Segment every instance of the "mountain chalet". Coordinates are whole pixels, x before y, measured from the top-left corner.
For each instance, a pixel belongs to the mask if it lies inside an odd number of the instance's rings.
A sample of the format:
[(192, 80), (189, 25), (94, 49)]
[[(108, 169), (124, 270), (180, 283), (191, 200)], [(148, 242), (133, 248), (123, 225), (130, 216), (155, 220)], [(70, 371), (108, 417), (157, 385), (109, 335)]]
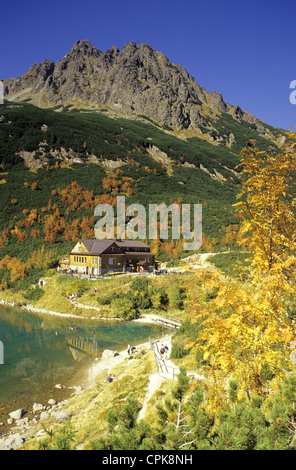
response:
[(69, 254), (69, 262), (68, 269), (76, 273), (94, 276), (99, 276), (111, 271), (134, 272), (148, 271), (150, 267), (154, 268), (155, 263), (154, 254), (150, 252), (150, 246), (140, 241), (134, 240), (110, 240), (84, 239), (76, 243), (76, 244)]

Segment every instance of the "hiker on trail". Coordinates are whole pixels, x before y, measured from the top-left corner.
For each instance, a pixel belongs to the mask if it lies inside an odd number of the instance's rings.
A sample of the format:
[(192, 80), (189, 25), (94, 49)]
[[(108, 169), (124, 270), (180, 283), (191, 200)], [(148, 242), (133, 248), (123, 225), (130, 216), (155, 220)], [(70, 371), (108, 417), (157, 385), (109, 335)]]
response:
[(164, 349), (165, 359), (168, 359), (168, 353), (169, 349), (167, 345), (165, 345)]
[(112, 380), (112, 376), (110, 373), (107, 378), (107, 382), (110, 382), (108, 383), (112, 382), (113, 378)]
[(131, 349), (131, 354), (132, 354), (136, 351), (136, 347), (134, 345)]
[(162, 343), (160, 350), (161, 359), (163, 360), (164, 358), (165, 349)]
[(131, 347), (129, 343), (127, 351), (128, 355), (132, 354), (131, 353)]

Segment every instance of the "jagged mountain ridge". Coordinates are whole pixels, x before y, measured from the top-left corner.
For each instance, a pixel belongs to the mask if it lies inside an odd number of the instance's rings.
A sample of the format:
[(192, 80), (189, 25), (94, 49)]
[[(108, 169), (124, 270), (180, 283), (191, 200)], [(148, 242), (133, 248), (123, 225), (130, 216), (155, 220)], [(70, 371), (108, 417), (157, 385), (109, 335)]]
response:
[(213, 119), (221, 113), (230, 114), (236, 121), (247, 120), (260, 135), (268, 135), (268, 131), (257, 118), (236, 106), (229, 105), (223, 99), (222, 94), (215, 91), (209, 93), (180, 65), (173, 64), (165, 55), (146, 44), (137, 45), (133, 42), (127, 43), (121, 51), (114, 46), (103, 53), (87, 40), (76, 41), (70, 52), (55, 64), (50, 60), (34, 64), (27, 73), (19, 77), (4, 80), (4, 95), (11, 101), (21, 101), (28, 98), (33, 104), (43, 108), (71, 104), (75, 107), (85, 107), (96, 110), (106, 107), (113, 111), (133, 117), (144, 115), (156, 122), (180, 131), (188, 129), (200, 134), (204, 128), (212, 128), (209, 118)]

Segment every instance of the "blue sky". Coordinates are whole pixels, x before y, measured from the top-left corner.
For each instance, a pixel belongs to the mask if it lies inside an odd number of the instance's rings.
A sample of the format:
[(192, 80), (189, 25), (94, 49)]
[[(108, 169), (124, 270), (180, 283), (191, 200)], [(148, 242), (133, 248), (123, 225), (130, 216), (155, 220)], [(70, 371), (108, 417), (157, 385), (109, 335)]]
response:
[(120, 49), (129, 41), (134, 41), (138, 44), (145, 43), (165, 53), (172, 62), (181, 64), (209, 92), (213, 90), (221, 92), (225, 101), (248, 111), (269, 124), (283, 128), (296, 128), (296, 105), (290, 104), (290, 82), (296, 79), (295, 55), (296, 51), (296, 1), (253, 0), (241, 2), (232, 0), (195, 1), (153, 0), (147, 2), (131, 0), (112, 0), (107, 2), (100, 0), (64, 0), (45, 2), (15, 0), (1, 5), (0, 52), (0, 79), (16, 77), (26, 72), (33, 63), (49, 59), (57, 61), (69, 51), (76, 40), (87, 39), (102, 52), (115, 45)]

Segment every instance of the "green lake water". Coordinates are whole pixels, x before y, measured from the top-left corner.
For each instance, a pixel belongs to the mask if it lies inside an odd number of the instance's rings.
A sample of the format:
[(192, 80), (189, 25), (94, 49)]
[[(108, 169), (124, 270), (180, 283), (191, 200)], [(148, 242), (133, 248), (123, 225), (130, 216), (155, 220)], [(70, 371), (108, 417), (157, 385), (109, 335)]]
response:
[(149, 336), (153, 337), (161, 334), (161, 329), (158, 325), (130, 322), (86, 320), (33, 314), (17, 309), (0, 306), (0, 339), (4, 347), (4, 364), (0, 366), (0, 420), (3, 420), (7, 413), (21, 407), (30, 406), (35, 402), (46, 404), (45, 400), (51, 398), (58, 400), (62, 398), (63, 390), (58, 390), (54, 385), (59, 384), (70, 386), (79, 385), (85, 371), (94, 361), (96, 357), (101, 358), (102, 350), (109, 349), (120, 351), (126, 348), (128, 344), (134, 345), (148, 341)]

